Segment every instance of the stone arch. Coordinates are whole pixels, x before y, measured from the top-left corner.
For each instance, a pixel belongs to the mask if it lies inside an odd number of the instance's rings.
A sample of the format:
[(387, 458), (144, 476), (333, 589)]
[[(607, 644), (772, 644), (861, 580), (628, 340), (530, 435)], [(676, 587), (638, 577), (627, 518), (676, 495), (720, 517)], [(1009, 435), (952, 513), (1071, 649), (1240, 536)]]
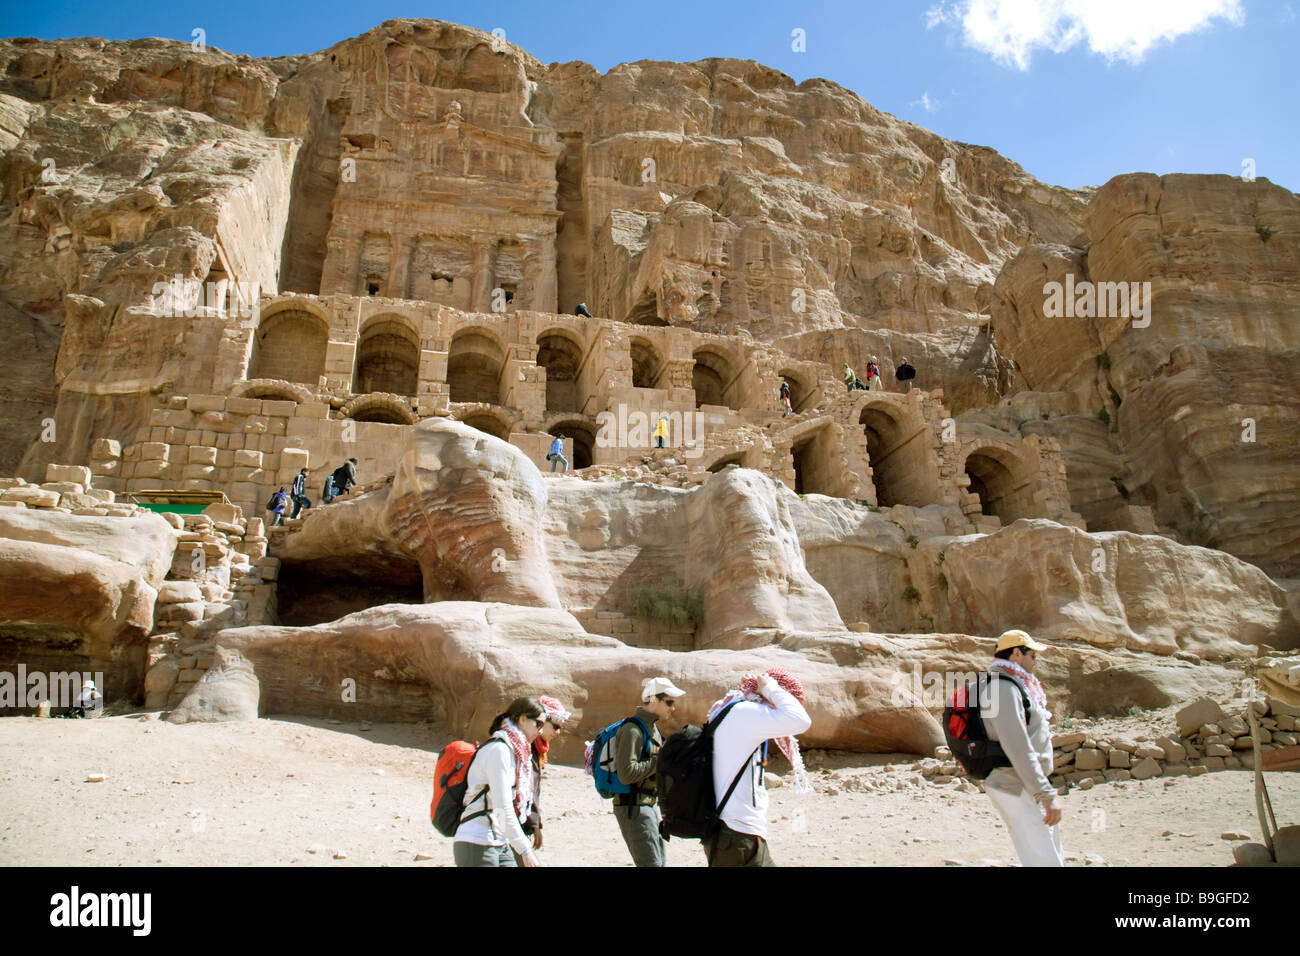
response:
[(461, 409), (456, 419), (471, 427), (507, 442), (516, 424), (516, 419), (503, 409), (499, 407), (479, 405)]
[(629, 352), (632, 364), (632, 387), (655, 388), (666, 366), (662, 352), (653, 342), (640, 336), (632, 336), (629, 341)]
[(252, 354), (247, 375), (247, 379), (270, 379), (301, 383), (316, 387), (325, 371), (325, 359), (330, 324), (315, 311), (298, 307), (298, 303), (291, 303), (269, 315), (263, 314), (254, 333)]
[(314, 402), (315, 397), (312, 391), (305, 386), (281, 380), (265, 379), (251, 379), (234, 383), (227, 392), (232, 397), (238, 397), (290, 401), (302, 404)]
[(991, 444), (983, 444), (969, 451), (963, 459), (962, 469), (970, 479), (969, 491), (979, 496), (982, 514), (997, 516), (1005, 524), (1023, 517), (1034, 517), (1032, 492), (1028, 490), (1022, 478), (1024, 467), (1019, 457), (1009, 450)]
[(480, 326), (472, 326), (459, 330), (453, 337), (450, 345), (447, 369), (447, 381), (450, 401), (454, 403), (478, 403), (501, 404), (501, 379), (504, 371), (507, 351), (496, 334)]
[(382, 393), (410, 396), (417, 395), (420, 357), (419, 334), (406, 317), (391, 312), (367, 318), (360, 331), (352, 390), (355, 394)]
[(579, 373), (583, 363), (585, 352), (583, 345), (571, 331), (559, 327), (549, 329), (535, 337), (538, 348), (536, 364), (546, 369), (546, 411), (550, 413), (561, 412), (565, 413), (580, 412), (585, 402), (585, 397), (579, 392)]
[(790, 451), (794, 477), (794, 491), (799, 494), (819, 494), (831, 496), (843, 496), (845, 479), (842, 464), (843, 455), (838, 438), (837, 428), (830, 422), (823, 419), (792, 430), (790, 437)]
[(939, 502), (942, 498), (934, 485), (935, 463), (926, 457), (933, 454), (924, 422), (915, 421), (915, 415), (894, 400), (873, 399), (869, 392), (858, 409), (857, 422), (863, 429), (866, 437), (868, 457), (879, 507), (889, 507), (900, 504), (920, 507)]
[(696, 408), (708, 404), (728, 407), (736, 409), (736, 405), (728, 400), (733, 375), (731, 359), (718, 350), (706, 346), (693, 350), (692, 384), (696, 398)]
[(557, 418), (546, 427), (547, 434), (559, 435), (572, 440), (572, 459), (569, 469), (576, 470), (588, 467), (593, 464), (596, 445), (596, 428), (592, 423), (581, 417), (566, 416)]
[(408, 399), (396, 394), (382, 393), (372, 393), (354, 397), (342, 406), (340, 417), (360, 422), (371, 422), (408, 425), (414, 425), (419, 421), (418, 416), (411, 410)]

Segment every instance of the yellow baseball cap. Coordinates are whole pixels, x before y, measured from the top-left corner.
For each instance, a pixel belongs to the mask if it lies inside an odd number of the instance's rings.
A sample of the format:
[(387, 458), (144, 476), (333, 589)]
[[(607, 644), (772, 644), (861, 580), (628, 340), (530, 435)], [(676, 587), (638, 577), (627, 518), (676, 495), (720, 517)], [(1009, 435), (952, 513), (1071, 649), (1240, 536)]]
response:
[(1047, 646), (1035, 641), (1029, 634), (1022, 630), (1014, 629), (1005, 632), (999, 637), (995, 652), (1000, 652), (1011, 648), (1022, 647), (1038, 652), (1047, 651)]

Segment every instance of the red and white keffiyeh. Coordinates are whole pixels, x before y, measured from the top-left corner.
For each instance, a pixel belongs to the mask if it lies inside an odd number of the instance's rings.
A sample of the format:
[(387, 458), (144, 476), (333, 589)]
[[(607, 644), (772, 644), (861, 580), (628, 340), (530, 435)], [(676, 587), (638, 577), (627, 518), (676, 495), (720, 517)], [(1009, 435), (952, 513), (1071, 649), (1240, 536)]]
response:
[(539, 696), (538, 703), (545, 709), (545, 718), (557, 727), (561, 726), (570, 719), (571, 715), (556, 698), (548, 696)]
[(1018, 680), (1026, 690), (1034, 704), (1042, 712), (1044, 721), (1050, 721), (1051, 713), (1048, 709), (1046, 695), (1039, 679), (1019, 665), (1007, 660), (997, 659), (990, 663), (989, 672), (1000, 671)]
[[(805, 768), (797, 739), (792, 735), (772, 739), (790, 763), (794, 773), (796, 794), (811, 793), (813, 789)], [(713, 704), (707, 714), (706, 722), (710, 722), (726, 707), (732, 703), (744, 700), (774, 706), (758, 692), (757, 678), (748, 678), (741, 682), (739, 689), (731, 691), (721, 699)], [(798, 678), (781, 669), (770, 669), (767, 674), (802, 704), (806, 701), (805, 691)]]
[(506, 741), (513, 750), (516, 776), (515, 787), (514, 809), (517, 817), (522, 822), (531, 810), (533, 798), (533, 777), (529, 743), (526, 737), (513, 721), (507, 718), (500, 729), (492, 735)]

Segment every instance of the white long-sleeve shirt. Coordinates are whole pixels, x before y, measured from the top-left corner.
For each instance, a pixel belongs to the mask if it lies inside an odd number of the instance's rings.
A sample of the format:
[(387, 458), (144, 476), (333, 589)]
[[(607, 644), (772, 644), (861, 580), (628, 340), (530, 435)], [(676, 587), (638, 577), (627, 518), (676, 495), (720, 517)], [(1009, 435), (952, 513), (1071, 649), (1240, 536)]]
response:
[(766, 691), (773, 706), (761, 702), (741, 701), (733, 705), (714, 734), (713, 778), (716, 799), (722, 799), (744, 763), (748, 764), (731, 796), (720, 810), (720, 818), (731, 830), (766, 838), (768, 798), (762, 779), (761, 754), (758, 749), (767, 739), (801, 734), (811, 726), (811, 720), (806, 710), (794, 696), (772, 682)]
[(1022, 787), (1036, 800), (1040, 801), (1057, 794), (1048, 778), (1053, 770), (1054, 756), (1050, 726), (1041, 709), (1031, 703), (1028, 725), (1025, 718), (1024, 698), (1012, 682), (1020, 683), (1013, 676), (1003, 673), (1002, 677), (990, 678), (991, 692), (987, 701), (980, 710), (989, 739), (999, 741), (1013, 766), (994, 769), (985, 780), (985, 786), (1015, 794)]
[[(464, 842), (482, 846), (501, 846), (507, 843), (522, 856), (531, 851), (531, 840), (524, 834), (519, 820), (514, 811), (515, 767), (514, 751), (507, 741), (494, 746), (483, 744), (472, 763), (467, 776), (466, 800), (462, 819), (487, 807), (491, 812), (460, 824), (453, 842)], [(526, 817), (530, 807), (524, 807), (523, 812)], [(478, 797), (485, 786), (489, 789)]]

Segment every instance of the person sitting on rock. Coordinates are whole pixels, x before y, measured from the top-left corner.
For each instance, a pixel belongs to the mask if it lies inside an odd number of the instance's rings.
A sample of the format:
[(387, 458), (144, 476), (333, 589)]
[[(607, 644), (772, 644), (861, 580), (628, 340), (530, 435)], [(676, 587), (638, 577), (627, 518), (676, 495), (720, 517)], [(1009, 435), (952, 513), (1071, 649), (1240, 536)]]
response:
[(702, 841), (710, 867), (775, 866), (767, 846), (767, 793), (763, 779), (769, 738), (774, 740), (793, 768), (798, 793), (811, 791), (795, 735), (806, 732), (812, 723), (804, 705), (806, 694), (798, 678), (782, 670), (772, 669), (763, 674), (747, 675), (735, 689), (711, 706), (706, 719), (711, 722), (724, 711), (728, 711), (713, 733), (713, 778), (715, 798), (725, 801), (718, 807), (718, 829)]
[(562, 454), (563, 446), (563, 440), (562, 436), (555, 435), (546, 459), (552, 463), (552, 473), (555, 472), (557, 464), (562, 465), (561, 471), (566, 473), (568, 465), (568, 459)]
[(896, 378), (900, 383), (905, 394), (911, 391), (912, 383), (916, 376), (916, 371), (914, 367), (908, 363), (907, 357), (902, 357), (901, 362), (896, 371)]
[(782, 416), (783, 418), (790, 414), (792, 410), (791, 397), (791, 391), (788, 381), (782, 380), (779, 391), (780, 402), (783, 409)]
[(534, 798), (532, 744), (538, 736), (545, 719), (545, 710), (536, 699), (517, 698), (493, 720), (489, 732), (491, 738), (504, 741), (507, 746), (481, 746), (471, 763), (465, 779), (467, 797), (454, 840), (452, 853), (457, 867), (516, 867), (516, 853), (520, 865), (528, 867), (544, 865), (522, 827), (531, 810)]
[(575, 315), (587, 317), (592, 317), (585, 303), (579, 303), (574, 312)]
[(542, 727), (537, 736), (532, 742), (532, 761), (534, 784), (532, 808), (522, 825), (525, 834), (531, 836), (533, 849), (539, 850), (543, 848), (542, 821), (539, 803), (541, 775), (547, 761), (550, 744), (561, 731), (571, 715), (555, 697), (541, 696), (536, 699), (545, 711)]
[(989, 679), (989, 692), (980, 712), (988, 738), (999, 742), (1011, 765), (994, 768), (984, 780), (985, 790), (1003, 819), (1023, 866), (1063, 866), (1064, 858), (1060, 828), (1061, 811), (1056, 791), (1047, 778), (1053, 770), (1054, 756), (1047, 699), (1040, 680), (1033, 674), (1037, 653), (1048, 649), (1021, 630), (1009, 630), (1000, 635), (989, 671), (1000, 679)]
[(88, 679), (83, 682), (82, 688), (78, 695), (76, 703), (64, 716), (72, 718), (87, 718), (87, 708), (96, 713), (102, 705), (102, 698), (93, 679)]
[(278, 490), (273, 494), (268, 504), (267, 509), (273, 516), (269, 523), (273, 526), (283, 525), (284, 515), (288, 507), (289, 499), (284, 489), (281, 485)]
[(293, 505), (293, 511), (290, 517), (296, 519), (301, 511), (311, 507), (311, 503), (305, 493), (308, 476), (308, 469), (303, 467), (293, 481), (290, 494)]
[(846, 363), (844, 363), (844, 380), (846, 384), (846, 390), (850, 392), (856, 389), (866, 390), (867, 386), (862, 381), (856, 377), (854, 370)]

